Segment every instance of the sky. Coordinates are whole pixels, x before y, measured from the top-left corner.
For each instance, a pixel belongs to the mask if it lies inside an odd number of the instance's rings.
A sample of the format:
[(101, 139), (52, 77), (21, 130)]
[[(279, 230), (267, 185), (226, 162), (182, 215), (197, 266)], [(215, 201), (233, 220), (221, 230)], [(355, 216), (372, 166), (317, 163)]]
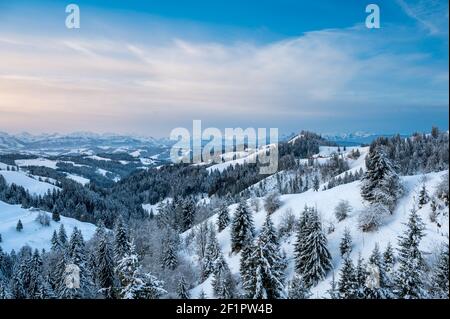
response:
[[(282, 135), (306, 129), (321, 133), (345, 133), (359, 131), (378, 133), (407, 133), (430, 130), (432, 124), (448, 130), (449, 97), (448, 34), (448, 2), (444, 0), (334, 1), (270, 0), (210, 0), (120, 1), (0, 0), (0, 131), (40, 133), (85, 131), (135, 134), (167, 138), (172, 129), (178, 127), (192, 128), (192, 120), (202, 120), (203, 127), (247, 127), (262, 128), (277, 127)], [(381, 28), (369, 30), (365, 25), (366, 7), (370, 2), (379, 5)], [(71, 2), (80, 7), (80, 29), (68, 29), (65, 25), (67, 14), (64, 9)]]

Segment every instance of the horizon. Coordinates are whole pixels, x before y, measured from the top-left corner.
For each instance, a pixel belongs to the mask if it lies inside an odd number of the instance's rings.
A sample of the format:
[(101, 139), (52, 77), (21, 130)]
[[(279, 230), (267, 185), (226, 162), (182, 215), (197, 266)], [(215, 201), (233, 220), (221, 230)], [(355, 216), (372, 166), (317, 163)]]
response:
[(67, 29), (64, 24), (67, 14), (65, 1), (43, 1), (38, 4), (22, 0), (11, 3), (0, 1), (0, 130), (17, 134), (25, 130), (31, 134), (84, 132), (105, 133), (163, 138), (175, 127), (192, 127), (192, 120), (201, 119), (206, 127), (278, 127), (281, 135), (289, 135), (302, 129), (324, 134), (328, 132), (348, 133), (360, 131), (382, 134), (411, 134), (417, 131), (429, 131), (433, 125), (448, 131), (449, 98), (448, 49), (448, 3), (443, 0), (415, 1), (410, 0), (380, 1), (381, 29), (368, 29), (364, 26), (366, 1), (357, 1), (343, 5), (337, 1), (329, 0), (314, 4), (303, 1), (284, 0), (276, 4), (264, 0), (257, 5), (251, 2), (194, 0), (181, 3), (171, 0), (160, 3), (153, 1), (75, 1), (80, 9), (80, 29)]

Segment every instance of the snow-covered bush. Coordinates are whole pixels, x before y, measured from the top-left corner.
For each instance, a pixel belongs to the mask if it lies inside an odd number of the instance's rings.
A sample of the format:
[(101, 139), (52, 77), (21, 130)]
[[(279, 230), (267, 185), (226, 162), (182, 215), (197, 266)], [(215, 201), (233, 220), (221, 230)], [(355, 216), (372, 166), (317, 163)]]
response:
[(348, 201), (346, 200), (341, 200), (335, 208), (335, 211), (334, 211), (336, 219), (339, 221), (341, 221), (348, 217), (348, 214), (351, 212), (352, 208)]
[(264, 207), (266, 211), (270, 214), (271, 214), (281, 207), (281, 202), (279, 193), (275, 192), (273, 192), (266, 196), (264, 200)]
[(35, 220), (43, 226), (49, 226), (50, 224), (50, 218), (47, 214), (43, 212), (39, 212), (38, 215)]
[(296, 219), (294, 214), (291, 208), (288, 208), (283, 214), (281, 217), (281, 220), (278, 227), (278, 233), (280, 238), (285, 236), (287, 237), (291, 235), (295, 232), (296, 223)]
[(375, 203), (360, 212), (358, 223), (359, 221), (359, 226), (363, 232), (368, 232), (377, 230), (382, 223), (385, 217), (390, 214), (389, 208), (382, 204)]

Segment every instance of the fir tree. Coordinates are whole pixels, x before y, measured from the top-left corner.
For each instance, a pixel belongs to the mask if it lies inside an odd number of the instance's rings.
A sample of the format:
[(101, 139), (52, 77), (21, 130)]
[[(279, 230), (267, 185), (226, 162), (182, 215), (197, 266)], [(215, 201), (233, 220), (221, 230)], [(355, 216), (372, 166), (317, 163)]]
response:
[(232, 252), (239, 252), (244, 246), (249, 244), (249, 240), (251, 240), (254, 236), (254, 228), (253, 221), (250, 210), (247, 205), (245, 201), (241, 201), (235, 212), (232, 222), (231, 237), (231, 246)]
[(312, 295), (312, 294), (309, 289), (306, 285), (301, 275), (295, 274), (293, 279), (292, 280), (289, 285), (288, 292), (288, 298), (291, 299), (309, 299)]
[(399, 267), (396, 278), (396, 288), (398, 297), (408, 299), (419, 299), (425, 297), (426, 293), (424, 289), (424, 262), (419, 246), (421, 240), (423, 236), (424, 225), (414, 206), (410, 214), (405, 233), (399, 239), (399, 254), (398, 259)]
[(60, 215), (59, 213), (55, 208), (52, 212), (52, 220), (56, 222), (59, 222), (60, 220)]
[(316, 191), (318, 191), (320, 186), (320, 182), (318, 177), (316, 174), (313, 181), (313, 187), (314, 191), (318, 192)]
[(119, 217), (116, 221), (115, 227), (114, 230), (114, 238), (113, 247), (114, 259), (117, 263), (120, 260), (129, 252), (130, 248), (130, 239), (128, 235), (127, 230), (125, 226), (121, 217)]
[(369, 285), (366, 290), (366, 298), (375, 299), (386, 299), (392, 297), (391, 291), (392, 285), (391, 280), (388, 273), (386, 272), (386, 268), (381, 254), (379, 248), (378, 244), (376, 244), (369, 259), (369, 263), (371, 267), (373, 267), (376, 273), (370, 275), (378, 277), (373, 279), (377, 282), (373, 285)]
[(390, 242), (389, 241), (383, 254), (383, 259), (386, 271), (391, 274), (393, 270), (395, 265), (395, 261), (394, 251)]
[(366, 159), (366, 164), (367, 170), (363, 177), (361, 185), (361, 196), (371, 204), (379, 204), (384, 206), (392, 213), (395, 207), (397, 199), (399, 198), (402, 193), (402, 189), (399, 178), (392, 163), (388, 158), (383, 147), (381, 146), (375, 146), (377, 147), (372, 147)]
[(215, 270), (214, 269), (214, 274), (212, 286), (213, 286), (214, 294), (218, 299), (231, 299), (235, 297), (235, 284), (230, 270), (227, 264), (223, 258), (221, 253), (217, 261), (217, 266)]
[(257, 241), (255, 249), (251, 255), (253, 272), (254, 276), (249, 275), (248, 279), (251, 282), (243, 284), (247, 290), (247, 294), (254, 299), (279, 299), (285, 297), (283, 281), (284, 275), (281, 268), (282, 262), (279, 250), (279, 247), (272, 222), (268, 213), (267, 216)]
[(430, 199), (427, 191), (425, 183), (424, 182), (419, 193), (418, 200), (418, 208), (420, 209), (429, 202)]
[(216, 267), (216, 263), (221, 254), (221, 252), (218, 241), (217, 242), (216, 234), (213, 227), (210, 227), (209, 230), (208, 242), (206, 246), (206, 251), (205, 256), (203, 259), (202, 267), (203, 271), (203, 278), (205, 279), (213, 272)]
[(178, 265), (178, 259), (177, 248), (175, 240), (169, 233), (166, 238), (166, 240), (163, 244), (162, 258), (161, 263), (162, 268), (167, 269), (174, 270)]
[(95, 266), (95, 281), (99, 290), (103, 297), (108, 299), (114, 297), (115, 279), (115, 274), (114, 265), (113, 254), (110, 243), (103, 227), (101, 225), (97, 230), (96, 237), (95, 258), (94, 256)]
[(222, 205), (220, 205), (218, 212), (218, 218), (217, 222), (218, 232), (220, 232), (224, 230), (229, 224), (230, 222), (230, 218), (228, 208), (224, 202)]
[(448, 299), (449, 297), (449, 246), (446, 242), (441, 249), (438, 259), (433, 271), (431, 283), (432, 287), (433, 296), (437, 298)]
[(64, 247), (66, 246), (68, 242), (68, 238), (63, 224), (61, 224), (61, 225), (58, 232), (58, 239), (61, 246)]
[(351, 259), (347, 256), (344, 260), (343, 265), (341, 269), (339, 282), (338, 287), (339, 295), (341, 299), (356, 299), (358, 295), (358, 283), (357, 283), (355, 270)]
[(302, 240), (301, 242), (297, 241), (296, 246), (296, 260), (297, 270), (300, 275), (302, 275), (308, 287), (315, 285), (321, 280), (325, 278), (326, 274), (331, 268), (331, 256), (327, 248), (327, 240), (323, 230), (316, 210), (312, 209), (307, 215), (307, 221), (303, 231), (300, 229), (300, 233), (297, 240)]
[(190, 295), (187, 284), (185, 280), (184, 276), (180, 276), (177, 286), (176, 292), (179, 299), (190, 299)]
[(358, 299), (365, 299), (366, 297), (366, 279), (368, 275), (364, 261), (364, 259), (362, 258), (360, 253), (359, 253), (356, 267), (355, 271), (356, 287), (356, 296), (354, 296)]
[(23, 225), (20, 219), (19, 218), (17, 225), (16, 224), (16, 229), (19, 233), (20, 232), (23, 230)]
[(341, 256), (344, 257), (350, 254), (352, 250), (352, 238), (350, 232), (348, 228), (347, 227), (344, 231), (344, 235), (340, 243), (340, 247), (339, 245)]

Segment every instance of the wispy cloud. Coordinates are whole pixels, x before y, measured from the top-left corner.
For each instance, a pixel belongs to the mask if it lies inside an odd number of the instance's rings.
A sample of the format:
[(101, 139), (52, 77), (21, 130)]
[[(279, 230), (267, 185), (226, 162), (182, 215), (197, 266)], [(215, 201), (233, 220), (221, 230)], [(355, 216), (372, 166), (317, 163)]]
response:
[[(364, 118), (369, 113), (380, 116), (392, 112), (398, 107), (448, 106), (448, 65), (431, 61), (428, 55), (416, 52), (389, 49), (389, 43), (405, 37), (399, 30), (391, 29), (389, 39), (382, 33), (369, 33), (366, 28), (356, 27), (347, 29), (311, 32), (298, 37), (262, 44), (243, 42), (225, 43), (174, 38), (165, 44), (123, 39), (108, 40), (91, 38), (38, 38), (13, 35), (14, 40), (0, 45), (0, 126), (8, 128), (14, 125), (23, 125), (32, 130), (51, 125), (52, 130), (90, 130), (109, 131), (113, 128), (122, 131), (136, 131), (149, 134), (167, 133), (173, 126), (184, 125), (194, 118), (200, 118), (214, 124), (231, 125), (258, 122), (266, 126), (285, 124), (295, 126), (301, 120), (320, 121), (325, 119)], [(19, 110), (26, 115), (19, 124), (11, 122), (5, 111)]]
[(449, 8), (448, 1), (444, 0), (397, 0), (397, 1), (406, 14), (417, 21), (432, 35), (441, 35), (445, 36), (448, 35)]

